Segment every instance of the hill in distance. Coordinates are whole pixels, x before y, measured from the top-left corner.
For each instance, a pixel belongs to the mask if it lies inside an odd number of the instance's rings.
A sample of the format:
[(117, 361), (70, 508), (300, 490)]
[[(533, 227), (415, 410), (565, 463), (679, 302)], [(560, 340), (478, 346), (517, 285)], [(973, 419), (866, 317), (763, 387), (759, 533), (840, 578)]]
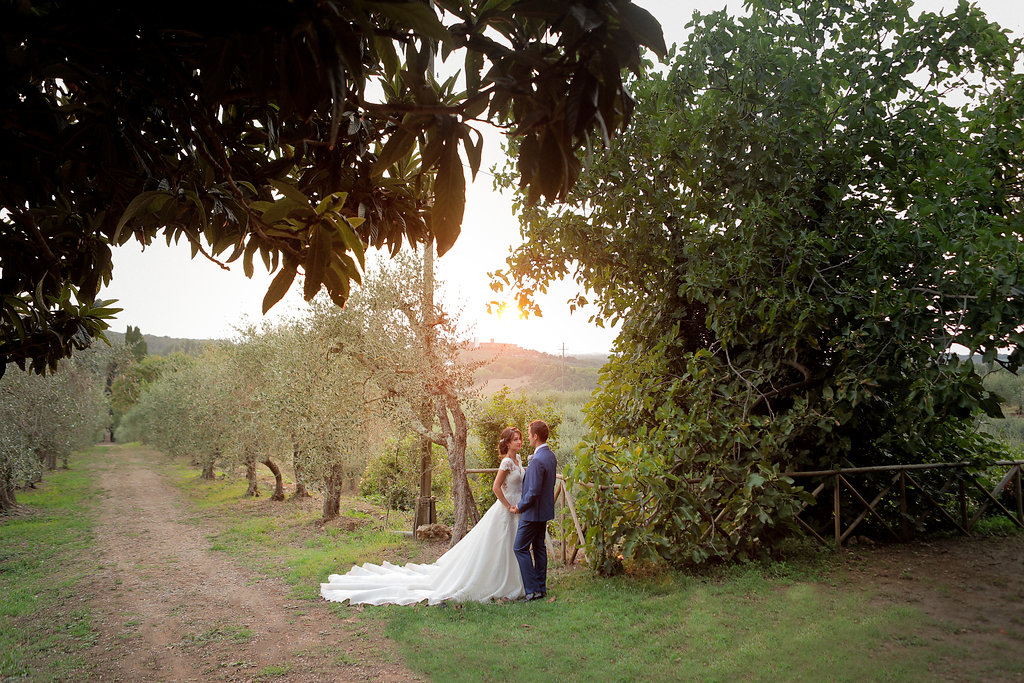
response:
[[(475, 372), (478, 385), (484, 394), (492, 394), (505, 385), (515, 390), (544, 391), (593, 391), (597, 384), (598, 372), (608, 359), (607, 354), (584, 354), (562, 357), (508, 344), (488, 342), (463, 351), (466, 361), (481, 361), (486, 363)], [(151, 335), (143, 332), (149, 354), (163, 357), (178, 352), (197, 356), (211, 340), (201, 340)], [(109, 330), (105, 334), (112, 344), (120, 344), (124, 342), (125, 333)]]
[(606, 363), (608, 356), (604, 354), (582, 354), (578, 356), (558, 356), (519, 347), (513, 344), (482, 343), (464, 352), (466, 360), (486, 362), (474, 373), (484, 395), (492, 394), (504, 386), (517, 390), (546, 391), (593, 391), (597, 384), (599, 369)]
[[(147, 352), (152, 355), (167, 356), (177, 351), (189, 355), (198, 355), (211, 340), (199, 340), (150, 335), (143, 332), (143, 337), (147, 345)], [(125, 333), (109, 330), (105, 333), (111, 344), (120, 344), (124, 342)]]

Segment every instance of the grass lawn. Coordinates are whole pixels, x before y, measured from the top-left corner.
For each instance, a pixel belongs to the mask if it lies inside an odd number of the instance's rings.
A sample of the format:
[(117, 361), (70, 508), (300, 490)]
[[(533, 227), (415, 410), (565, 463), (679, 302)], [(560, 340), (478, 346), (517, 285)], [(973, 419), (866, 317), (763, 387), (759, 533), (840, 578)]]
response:
[(14, 514), (0, 517), (0, 681), (17, 680), (30, 676), (37, 681), (73, 679), (89, 668), (82, 654), (96, 639), (86, 595), (82, 594), (79, 584), (91, 567), (96, 488), (86, 470), (87, 463), (101, 458), (106, 448), (99, 446), (77, 454), (71, 461), (71, 469), (48, 473), (37, 488), (19, 491), (17, 495), (18, 508)]
[(835, 586), (783, 576), (770, 577), (763, 566), (747, 566), (700, 579), (677, 572), (644, 579), (623, 577), (607, 580), (577, 570), (556, 574), (551, 590), (555, 602), (434, 608), (383, 608), (367, 611), (375, 618), (387, 620), (386, 633), (398, 643), (408, 665), (438, 680), (505, 680), (522, 677), (543, 680), (826, 680), (909, 680), (925, 670), (931, 653), (903, 636), (914, 631), (920, 617), (911, 610), (875, 607)]

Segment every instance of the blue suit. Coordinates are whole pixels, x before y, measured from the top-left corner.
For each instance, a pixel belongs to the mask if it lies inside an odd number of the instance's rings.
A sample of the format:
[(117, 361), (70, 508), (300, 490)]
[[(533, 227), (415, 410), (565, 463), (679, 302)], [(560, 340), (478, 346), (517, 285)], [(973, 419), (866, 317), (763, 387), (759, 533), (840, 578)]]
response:
[(514, 545), (514, 551), (521, 570), (525, 593), (546, 593), (547, 552), (545, 542), (546, 522), (554, 518), (554, 490), (556, 479), (556, 459), (548, 444), (541, 444), (530, 458), (524, 479), (522, 496), (517, 506), (521, 514), (520, 522)]

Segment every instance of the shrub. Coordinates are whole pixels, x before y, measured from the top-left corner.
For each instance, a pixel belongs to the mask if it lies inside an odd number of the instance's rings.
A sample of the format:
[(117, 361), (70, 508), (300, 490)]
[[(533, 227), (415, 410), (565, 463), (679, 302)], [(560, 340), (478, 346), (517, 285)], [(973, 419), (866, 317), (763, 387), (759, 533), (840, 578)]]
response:
[[(521, 393), (513, 391), (506, 386), (491, 396), (479, 414), (471, 420), (471, 429), (477, 440), (477, 446), (473, 454), (477, 469), (497, 469), (502, 457), (498, 452), (497, 445), (502, 431), (509, 426), (518, 428), (523, 435), (524, 445), (520, 455), (525, 464), (528, 455), (532, 453), (527, 437), (529, 423), (536, 419), (544, 420), (550, 428), (548, 444), (557, 453), (559, 428), (563, 417), (549, 398), (542, 406)], [(478, 509), (483, 514), (496, 500), (492, 490), (494, 476), (482, 474), (470, 482)]]
[[(388, 438), (379, 456), (370, 459), (360, 482), (360, 494), (367, 497), (375, 497), (393, 510), (412, 510), (418, 493), (420, 437), (411, 433), (399, 440)], [(432, 465), (431, 492), (437, 499), (438, 522), (443, 522), (442, 510), (453, 511), (450, 501), (452, 477), (445, 450), (435, 444), (432, 449)]]

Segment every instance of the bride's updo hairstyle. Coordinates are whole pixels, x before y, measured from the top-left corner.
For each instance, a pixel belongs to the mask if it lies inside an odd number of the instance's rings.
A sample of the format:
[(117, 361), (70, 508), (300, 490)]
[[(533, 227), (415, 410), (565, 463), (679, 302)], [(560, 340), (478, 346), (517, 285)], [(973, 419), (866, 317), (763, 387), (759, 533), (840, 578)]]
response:
[(498, 450), (500, 455), (503, 456), (507, 455), (510, 443), (514, 436), (518, 435), (522, 438), (521, 431), (514, 427), (507, 427), (501, 434), (498, 445)]

